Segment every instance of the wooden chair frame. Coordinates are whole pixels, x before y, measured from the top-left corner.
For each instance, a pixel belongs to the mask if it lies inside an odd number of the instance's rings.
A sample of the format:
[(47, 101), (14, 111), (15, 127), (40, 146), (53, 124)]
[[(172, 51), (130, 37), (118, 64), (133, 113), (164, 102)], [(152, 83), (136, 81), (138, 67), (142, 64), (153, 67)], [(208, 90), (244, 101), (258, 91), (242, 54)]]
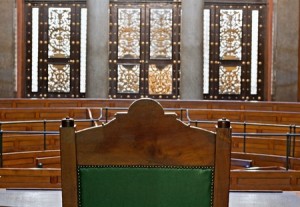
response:
[(62, 187), (63, 207), (78, 207), (79, 196), (78, 191), (78, 166), (171, 166), (176, 167), (187, 166), (189, 169), (200, 166), (213, 167), (213, 183), (211, 203), (211, 207), (224, 207), (228, 206), (229, 197), (230, 171), (231, 131), (230, 122), (225, 119), (220, 119), (216, 127), (216, 133), (188, 125), (177, 119), (175, 113), (165, 113), (162, 107), (158, 102), (151, 99), (141, 99), (132, 103), (128, 111), (117, 113), (115, 119), (108, 123), (103, 125), (77, 131), (73, 120), (68, 118), (63, 120), (60, 130), (61, 148), (62, 178)]

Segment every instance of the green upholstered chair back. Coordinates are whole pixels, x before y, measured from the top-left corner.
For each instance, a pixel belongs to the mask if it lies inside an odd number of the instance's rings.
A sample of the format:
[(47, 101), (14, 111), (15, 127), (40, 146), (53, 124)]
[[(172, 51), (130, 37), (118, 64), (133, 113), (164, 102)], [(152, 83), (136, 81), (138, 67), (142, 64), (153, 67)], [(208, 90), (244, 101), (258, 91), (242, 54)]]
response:
[(142, 99), (134, 102), (129, 108), (128, 113), (117, 113), (115, 119), (105, 125), (77, 131), (70, 120), (64, 120), (61, 129), (62, 184), (63, 196), (63, 207), (95, 207), (99, 206), (112, 207), (216, 207), (228, 206), (231, 132), (227, 121), (220, 121), (215, 133), (187, 125), (176, 118), (176, 113), (164, 113), (163, 109), (159, 103), (150, 99)]
[(160, 167), (132, 166), (134, 167), (112, 166), (82, 166), (78, 169), (79, 187), (79, 202), (80, 206), (84, 207), (105, 206), (118, 207), (122, 206), (127, 207), (176, 207), (187, 207), (191, 206), (204, 207), (212, 207), (213, 181), (213, 169), (208, 168)]

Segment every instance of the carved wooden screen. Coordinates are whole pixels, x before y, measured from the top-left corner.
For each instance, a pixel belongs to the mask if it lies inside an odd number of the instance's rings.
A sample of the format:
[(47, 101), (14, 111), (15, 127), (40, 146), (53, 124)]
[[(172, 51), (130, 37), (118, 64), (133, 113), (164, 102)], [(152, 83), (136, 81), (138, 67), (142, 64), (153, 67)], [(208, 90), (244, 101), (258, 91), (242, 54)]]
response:
[(235, 1), (235, 3), (226, 3), (226, 1), (210, 1), (205, 3), (204, 16), (204, 42), (203, 40), (204, 48), (203, 52), (204, 56), (203, 72), (204, 76), (203, 81), (203, 89), (204, 99), (244, 100), (264, 100), (264, 72), (265, 42), (264, 42), (266, 26), (266, 5), (257, 3), (258, 1), (251, 2), (249, 1)]
[(110, 8), (110, 31), (109, 82), (109, 98), (138, 98), (142, 97), (179, 99), (180, 57), (179, 51), (180, 49), (180, 16), (181, 6), (179, 2), (143, 3), (133, 3), (115, 2), (111, 1)]
[(32, 0), (25, 2), (26, 40), (26, 61), (25, 66), (26, 84), (26, 97), (46, 98), (47, 97), (63, 98), (70, 97), (84, 97), (86, 90), (86, 49), (87, 11), (85, 1), (36, 1)]

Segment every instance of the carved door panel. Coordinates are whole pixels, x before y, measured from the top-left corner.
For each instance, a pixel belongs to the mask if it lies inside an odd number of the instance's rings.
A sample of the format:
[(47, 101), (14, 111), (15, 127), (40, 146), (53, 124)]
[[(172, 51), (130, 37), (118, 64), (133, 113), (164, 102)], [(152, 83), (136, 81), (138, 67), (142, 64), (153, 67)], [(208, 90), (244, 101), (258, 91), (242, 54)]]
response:
[(85, 2), (67, 2), (49, 1), (47, 2), (27, 1), (25, 5), (26, 21), (26, 86), (26, 97), (48, 98), (85, 97), (86, 83), (86, 40), (87, 18), (87, 11)]
[(110, 53), (109, 64), (110, 68), (109, 73), (109, 98), (138, 98), (142, 97), (161, 98), (179, 98), (179, 80), (180, 56), (179, 52), (180, 48), (180, 11), (181, 7), (179, 3), (129, 3), (116, 3), (110, 4)]
[(233, 4), (227, 3), (206, 3), (204, 11), (204, 48), (203, 52), (204, 56), (203, 74), (204, 74), (203, 83), (204, 81), (203, 89), (204, 99), (239, 100), (264, 100), (264, 65), (265, 45), (264, 41), (266, 24), (266, 5), (262, 4), (251, 4), (247, 3), (237, 3)]

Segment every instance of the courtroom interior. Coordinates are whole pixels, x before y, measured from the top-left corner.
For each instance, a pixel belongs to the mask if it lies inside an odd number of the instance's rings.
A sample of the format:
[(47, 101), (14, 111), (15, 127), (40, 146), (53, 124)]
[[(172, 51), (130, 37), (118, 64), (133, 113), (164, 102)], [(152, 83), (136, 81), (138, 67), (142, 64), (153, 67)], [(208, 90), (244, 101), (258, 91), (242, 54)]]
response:
[(88, 207), (95, 206), (173, 206), (234, 207), (297, 206), (300, 201), (300, 128), (300, 4), (298, 0), (0, 0), (0, 206)]

